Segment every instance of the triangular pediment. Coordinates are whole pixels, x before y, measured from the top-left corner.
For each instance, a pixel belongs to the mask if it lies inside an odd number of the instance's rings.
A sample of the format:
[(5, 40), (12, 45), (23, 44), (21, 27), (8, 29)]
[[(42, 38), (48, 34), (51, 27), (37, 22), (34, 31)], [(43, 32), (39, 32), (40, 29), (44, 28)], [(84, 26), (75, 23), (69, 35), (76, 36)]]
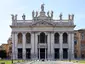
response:
[(49, 21), (45, 21), (41, 20), (43, 21), (39, 21), (32, 23), (31, 27), (32, 26), (53, 26), (55, 25), (51, 22)]

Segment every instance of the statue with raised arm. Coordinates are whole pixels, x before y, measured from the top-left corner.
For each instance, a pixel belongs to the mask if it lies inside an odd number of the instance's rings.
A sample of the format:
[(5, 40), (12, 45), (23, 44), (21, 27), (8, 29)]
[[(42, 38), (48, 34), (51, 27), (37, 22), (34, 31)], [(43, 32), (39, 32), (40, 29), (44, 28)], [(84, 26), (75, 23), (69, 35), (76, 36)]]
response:
[(15, 16), (15, 20), (17, 20), (17, 13)]
[(38, 12), (36, 10), (36, 18), (38, 16)]
[(25, 14), (23, 14), (22, 17), (23, 20), (25, 20)]
[(62, 20), (62, 14), (61, 12), (59, 18), (60, 16), (60, 20)]
[(33, 9), (32, 14), (33, 19), (35, 14), (34, 10)]
[(50, 17), (49, 14), (49, 10), (47, 13), (48, 17)]
[(51, 18), (53, 18), (53, 11), (51, 11)]
[(42, 4), (41, 7), (41, 11), (44, 11), (44, 5), (46, 4)]
[(14, 21), (14, 16), (15, 15), (11, 14), (12, 18), (12, 21)]

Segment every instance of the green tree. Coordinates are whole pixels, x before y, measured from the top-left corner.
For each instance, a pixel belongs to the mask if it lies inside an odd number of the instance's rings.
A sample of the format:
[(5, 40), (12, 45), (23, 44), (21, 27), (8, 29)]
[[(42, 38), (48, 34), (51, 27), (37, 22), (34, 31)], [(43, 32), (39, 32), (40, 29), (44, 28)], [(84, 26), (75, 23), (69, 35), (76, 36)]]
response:
[(2, 58), (2, 59), (7, 57), (6, 52), (5, 50), (0, 50), (0, 58)]

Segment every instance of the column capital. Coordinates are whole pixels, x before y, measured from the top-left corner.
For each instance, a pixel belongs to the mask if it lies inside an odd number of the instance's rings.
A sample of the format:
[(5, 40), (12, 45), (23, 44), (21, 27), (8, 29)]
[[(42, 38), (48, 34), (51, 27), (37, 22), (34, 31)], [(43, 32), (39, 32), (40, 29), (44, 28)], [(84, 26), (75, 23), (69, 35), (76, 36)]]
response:
[(55, 32), (47, 32), (47, 34), (50, 34)]
[(34, 34), (36, 32), (31, 32), (31, 34)]
[(53, 30), (51, 33), (54, 34)]
[(46, 31), (44, 32), (50, 33), (54, 33), (54, 31)]
[(65, 32), (59, 32), (59, 34), (63, 34)]
[(22, 34), (26, 34), (26, 32), (22, 32)]
[(68, 34), (74, 34), (74, 31), (69, 31)]
[(38, 31), (33, 31), (30, 33), (38, 33)]
[(14, 34), (13, 30), (11, 33)]
[(13, 32), (10, 33), (15, 34), (19, 33), (17, 32), (11, 31)]

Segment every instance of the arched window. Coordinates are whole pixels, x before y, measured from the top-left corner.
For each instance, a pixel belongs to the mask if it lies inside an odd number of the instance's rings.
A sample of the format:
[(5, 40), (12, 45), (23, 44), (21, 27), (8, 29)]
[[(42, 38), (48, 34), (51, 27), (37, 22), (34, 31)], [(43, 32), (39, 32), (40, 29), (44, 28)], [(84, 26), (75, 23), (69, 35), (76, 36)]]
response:
[(40, 33), (40, 43), (45, 43), (45, 33), (41, 32), (43, 33)]
[(68, 43), (68, 37), (67, 33), (63, 33), (63, 43)]
[(22, 43), (22, 33), (19, 33), (18, 36), (18, 43)]
[(26, 36), (26, 43), (31, 43), (31, 37), (30, 33), (27, 33)]
[(56, 33), (54, 35), (54, 41), (55, 43), (59, 43), (59, 35), (60, 34)]

